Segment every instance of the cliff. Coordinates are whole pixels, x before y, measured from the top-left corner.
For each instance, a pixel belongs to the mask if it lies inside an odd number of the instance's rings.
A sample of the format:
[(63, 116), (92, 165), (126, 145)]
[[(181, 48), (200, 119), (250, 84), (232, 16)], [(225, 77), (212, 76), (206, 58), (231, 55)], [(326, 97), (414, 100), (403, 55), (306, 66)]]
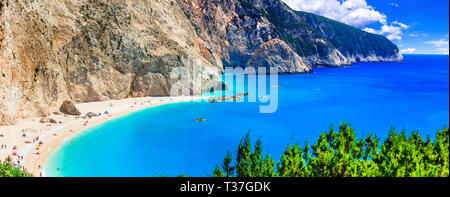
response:
[(217, 54), (221, 54), (224, 66), (247, 66), (252, 57), (254, 52), (263, 44), (273, 39), (279, 39), (283, 41), (296, 53), (303, 58), (303, 61), (309, 66), (325, 65), (330, 66), (338, 66), (349, 65), (350, 63), (338, 50), (319, 33), (317, 32), (306, 22), (284, 3), (279, 0), (219, 0), (215, 1), (205, 0), (180, 0), (183, 8), (187, 16), (196, 28), (196, 30), (199, 34)]
[(100, 101), (138, 96), (167, 96), (175, 81), (170, 78), (172, 68), (181, 66), (192, 70), (192, 66), (199, 66), (199, 73), (196, 79), (200, 79), (205, 86), (214, 86), (220, 82), (219, 74), (222, 69), (221, 61), (206, 48), (177, 2), (170, 0), (125, 1), (119, 0), (78, 0), (74, 1), (56, 0), (29, 0), (15, 1), (1, 0), (0, 25), (0, 125), (13, 124), (15, 119), (33, 116), (46, 116), (53, 111), (58, 111), (63, 100), (72, 100), (78, 102)]
[(280, 74), (284, 74), (307, 73), (312, 72), (311, 67), (305, 64), (300, 56), (291, 49), (286, 43), (278, 39), (274, 39), (262, 44), (254, 53), (251, 59), (246, 66), (253, 67), (265, 67), (267, 72), (270, 73), (270, 68), (275, 67)]
[(193, 95), (221, 84), (220, 75), (224, 66), (265, 67), (277, 67), (280, 72), (290, 74), (311, 72), (313, 66), (346, 66), (358, 61), (402, 61), (397, 47), (384, 37), (371, 34), (330, 20), (306, 13), (296, 12), (279, 0), (76, 0), (72, 1), (60, 0), (24, 0), (20, 1), (0, 0), (0, 125), (13, 124), (16, 118), (24, 118), (34, 116), (46, 116), (58, 110), (63, 101), (87, 102), (143, 96), (167, 96), (176, 82), (170, 75), (175, 68), (182, 67), (190, 70), (185, 74), (193, 77), (201, 83), (204, 87), (189, 87)]
[(372, 34), (342, 23), (320, 16), (309, 13), (297, 11), (296, 13), (300, 16), (318, 32), (328, 39), (350, 62), (403, 62), (403, 57), (400, 53), (398, 47), (385, 37), (380, 35)]
[(278, 39), (284, 42), (296, 53), (302, 58), (304, 63), (309, 67), (324, 66), (347, 66), (354, 62), (402, 62), (403, 58), (396, 45), (383, 36), (372, 34), (336, 21), (312, 14), (293, 10), (280, 0), (219, 0), (215, 1), (205, 0), (180, 0), (183, 9), (198, 33), (221, 58), (225, 66), (254, 66), (249, 64), (255, 52), (261, 45), (274, 39)]

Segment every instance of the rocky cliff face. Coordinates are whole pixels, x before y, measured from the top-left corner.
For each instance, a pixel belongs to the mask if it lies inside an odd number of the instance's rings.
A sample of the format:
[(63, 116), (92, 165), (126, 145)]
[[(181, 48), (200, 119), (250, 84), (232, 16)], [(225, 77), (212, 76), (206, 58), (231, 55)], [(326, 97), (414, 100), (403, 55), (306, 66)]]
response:
[[(300, 73), (311, 72), (311, 68), (317, 66), (345, 66), (358, 61), (399, 61), (398, 48), (383, 37), (368, 34), (363, 40), (350, 40), (358, 46), (370, 45), (367, 47), (357, 47), (346, 45), (346, 40), (333, 39), (344, 33), (348, 28), (328, 28), (324, 32), (319, 29), (321, 23), (333, 27), (332, 22), (321, 20), (311, 19), (291, 9), (279, 0), (78, 0), (23, 0), (19, 1), (7, 0), (0, 0), (0, 125), (12, 124), (16, 118), (23, 118), (36, 115), (45, 116), (53, 111), (57, 111), (64, 100), (79, 102), (86, 102), (142, 96), (167, 96), (177, 81), (171, 78), (172, 71), (179, 67), (188, 69), (187, 75), (193, 76), (202, 86), (189, 87), (193, 93), (199, 93), (201, 89), (207, 90), (221, 83), (219, 75), (224, 66), (265, 67), (277, 67), (281, 73)], [(354, 35), (359, 36), (362, 32), (358, 30)]]
[(309, 66), (325, 65), (330, 66), (338, 66), (349, 65), (350, 63), (336, 48), (285, 4), (279, 0), (219, 0), (215, 1), (207, 0), (179, 0), (186, 14), (195, 27), (199, 34), (217, 54), (221, 54), (224, 66), (248, 66), (249, 62), (252, 58), (256, 50), (263, 44), (274, 39), (278, 39), (283, 41), (296, 53), (301, 56), (304, 62)]
[(321, 66), (346, 66), (354, 62), (402, 62), (403, 58), (398, 49), (393, 43), (383, 36), (372, 34), (327, 18), (308, 13), (295, 11), (279, 0), (219, 0), (215, 1), (207, 0), (179, 0), (186, 14), (200, 35), (217, 54), (219, 54), (225, 66), (254, 66), (249, 64), (255, 52), (261, 45), (274, 39), (278, 39), (284, 42), (296, 53), (300, 56), (305, 64), (310, 67)]
[(46, 117), (52, 110), (57, 112), (63, 100), (72, 100), (78, 102), (86, 102), (140, 96), (161, 96), (168, 95), (171, 87), (175, 81), (170, 78), (170, 71), (176, 67), (184, 67), (190, 69), (195, 66), (199, 66), (199, 78), (205, 86), (215, 86), (220, 80), (218, 75), (222, 69), (221, 60), (208, 49), (200, 38), (177, 2), (173, 0), (124, 1), (120, 0), (77, 0), (73, 1), (57, 0), (29, 0), (15, 1), (1, 0), (0, 27), (0, 125), (15, 123), (14, 119), (38, 115)]
[(251, 67), (265, 67), (267, 72), (270, 73), (270, 68), (277, 68), (277, 70), (280, 74), (307, 73), (312, 72), (311, 67), (306, 65), (303, 61), (301, 57), (290, 48), (284, 41), (277, 39), (273, 39), (261, 45), (255, 52), (252, 58), (247, 65)]

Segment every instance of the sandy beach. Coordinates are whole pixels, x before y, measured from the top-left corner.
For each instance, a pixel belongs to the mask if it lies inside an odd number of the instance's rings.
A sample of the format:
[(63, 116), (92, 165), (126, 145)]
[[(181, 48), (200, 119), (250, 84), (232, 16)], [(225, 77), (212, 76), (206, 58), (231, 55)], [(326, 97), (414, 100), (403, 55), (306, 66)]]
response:
[[(105, 122), (112, 119), (140, 110), (156, 106), (165, 104), (189, 101), (198, 100), (202, 98), (200, 96), (196, 97), (187, 96), (183, 97), (153, 97), (133, 98), (100, 102), (84, 103), (76, 104), (77, 109), (81, 112), (82, 116), (90, 112), (101, 115), (90, 119), (76, 118), (76, 116), (72, 116), (60, 114), (52, 114), (49, 118), (55, 119), (57, 123), (40, 123), (41, 116), (27, 119), (19, 120), (15, 126), (0, 126), (0, 145), (7, 148), (0, 148), (0, 160), (3, 161), (8, 157), (12, 158), (14, 163), (18, 163), (35, 176), (45, 176), (44, 168), (47, 161), (52, 152), (58, 150), (65, 140), (85, 129)], [(108, 110), (108, 115), (103, 113)], [(14, 153), (20, 156), (13, 156)], [(40, 141), (43, 144), (39, 145)]]

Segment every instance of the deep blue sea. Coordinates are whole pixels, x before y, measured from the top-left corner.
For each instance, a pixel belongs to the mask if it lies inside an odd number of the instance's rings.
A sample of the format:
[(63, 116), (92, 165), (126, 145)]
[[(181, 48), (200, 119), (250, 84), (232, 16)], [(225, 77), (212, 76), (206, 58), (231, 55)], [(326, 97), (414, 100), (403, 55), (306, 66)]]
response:
[[(337, 127), (340, 121), (347, 120), (356, 130), (358, 137), (372, 132), (384, 139), (392, 126), (409, 132), (418, 130), (422, 136), (430, 135), (433, 139), (436, 131), (449, 123), (449, 56), (433, 55), (407, 55), (404, 63), (355, 64), (351, 67), (341, 68), (316, 68), (314, 74), (296, 75), (283, 75), (278, 77), (279, 93), (278, 110), (273, 114), (259, 114), (259, 107), (262, 103), (245, 102), (241, 103), (226, 103), (190, 102), (164, 105), (136, 112), (84, 131), (67, 142), (52, 155), (46, 166), (46, 176), (125, 176), (175, 176), (179, 175), (200, 176), (209, 176), (217, 163), (221, 165), (227, 150), (236, 151), (239, 141), (250, 128), (253, 141), (261, 136), (264, 152), (273, 155), (275, 160), (279, 159), (287, 144), (308, 142), (312, 143), (332, 123)], [(195, 118), (206, 118), (205, 122), (196, 122)]]

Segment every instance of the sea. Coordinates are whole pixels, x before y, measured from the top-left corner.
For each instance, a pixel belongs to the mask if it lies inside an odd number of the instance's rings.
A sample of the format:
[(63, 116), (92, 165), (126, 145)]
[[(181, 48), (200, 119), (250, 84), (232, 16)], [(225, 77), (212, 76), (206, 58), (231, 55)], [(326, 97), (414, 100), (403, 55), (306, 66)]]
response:
[[(238, 145), (243, 136), (249, 131), (253, 143), (261, 137), (264, 154), (270, 154), (277, 162), (288, 144), (314, 143), (322, 132), (326, 132), (332, 123), (337, 129), (343, 121), (349, 122), (355, 130), (357, 138), (373, 133), (384, 140), (393, 126), (399, 131), (405, 130), (407, 134), (417, 130), (423, 138), (429, 136), (433, 139), (437, 130), (449, 124), (449, 55), (405, 55), (405, 63), (357, 63), (350, 67), (338, 68), (315, 68), (313, 74), (287, 75), (279, 75), (274, 83), (269, 76), (265, 76), (267, 84), (263, 89), (267, 94), (274, 93), (277, 99), (257, 93), (256, 102), (245, 96), (241, 101), (211, 103), (206, 99), (202, 102), (187, 102), (163, 105), (139, 111), (108, 121), (103, 124), (87, 129), (69, 139), (57, 150), (53, 153), (45, 166), (45, 176), (58, 177), (151, 177), (187, 175), (193, 177), (211, 176), (216, 165), (221, 166), (227, 151), (231, 151), (235, 159)], [(245, 77), (244, 88), (237, 84), (229, 84), (229, 90), (218, 93), (229, 95), (251, 92), (253, 87), (248, 88), (250, 82), (260, 76), (250, 75)], [(261, 106), (275, 106), (270, 113), (261, 113)], [(199, 117), (204, 121), (196, 121)]]

